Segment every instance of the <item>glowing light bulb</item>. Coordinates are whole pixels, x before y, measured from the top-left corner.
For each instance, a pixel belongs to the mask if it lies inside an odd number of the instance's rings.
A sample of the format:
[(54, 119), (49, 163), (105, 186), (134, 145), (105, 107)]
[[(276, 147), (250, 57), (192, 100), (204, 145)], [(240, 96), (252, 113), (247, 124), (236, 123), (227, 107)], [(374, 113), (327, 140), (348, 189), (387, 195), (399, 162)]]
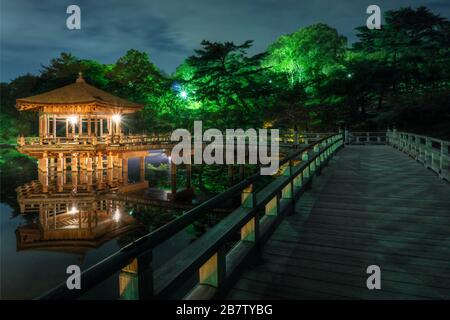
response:
[(67, 212), (70, 213), (73, 215), (74, 215), (79, 212), (75, 206), (72, 206), (70, 210)]
[(119, 123), (121, 120), (121, 115), (117, 114), (116, 114), (112, 116), (112, 120), (116, 123)]
[(78, 120), (76, 116), (70, 116), (68, 119), (71, 124), (76, 124)]
[(116, 209), (114, 214), (113, 216), (113, 220), (117, 222), (120, 220), (121, 216), (119, 209)]
[(180, 97), (184, 99), (187, 99), (188, 95), (187, 91), (183, 90), (180, 92)]

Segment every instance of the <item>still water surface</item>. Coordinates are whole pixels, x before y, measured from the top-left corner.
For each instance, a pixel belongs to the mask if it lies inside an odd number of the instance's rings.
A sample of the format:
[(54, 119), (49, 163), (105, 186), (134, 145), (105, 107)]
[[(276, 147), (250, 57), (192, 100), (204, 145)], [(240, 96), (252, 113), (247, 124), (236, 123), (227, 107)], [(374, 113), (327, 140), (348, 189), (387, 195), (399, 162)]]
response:
[[(145, 178), (140, 177), (139, 159), (130, 159), (128, 176), (126, 180), (115, 173), (93, 173), (79, 172), (76, 177), (69, 174), (58, 175), (54, 172), (45, 177), (39, 176), (36, 165), (18, 166), (14, 172), (2, 172), (2, 200), (0, 204), (1, 292), (0, 299), (29, 299), (38, 296), (67, 279), (66, 268), (70, 265), (78, 265), (83, 270), (103, 259), (143, 234), (173, 219), (186, 209), (155, 205), (150, 205), (139, 200), (161, 200), (170, 191), (168, 158), (162, 152), (154, 151), (145, 160), (146, 167)], [(156, 268), (180, 249), (195, 239), (195, 230), (187, 229), (154, 250), (154, 267)], [(119, 294), (119, 274), (109, 279), (99, 290), (103, 291), (100, 296), (106, 298), (117, 298)], [(123, 201), (119, 195), (132, 196), (132, 200)]]

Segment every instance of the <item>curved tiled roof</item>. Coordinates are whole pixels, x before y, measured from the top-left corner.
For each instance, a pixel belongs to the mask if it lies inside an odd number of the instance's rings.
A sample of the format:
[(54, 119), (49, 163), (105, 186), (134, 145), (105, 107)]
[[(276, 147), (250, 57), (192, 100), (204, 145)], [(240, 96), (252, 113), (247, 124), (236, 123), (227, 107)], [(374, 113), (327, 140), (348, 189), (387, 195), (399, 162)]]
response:
[(26, 105), (29, 106), (34, 105), (38, 106), (55, 104), (56, 105), (73, 105), (97, 103), (113, 107), (122, 108), (134, 108), (138, 111), (144, 107), (140, 104), (134, 103), (118, 97), (97, 88), (85, 82), (80, 72), (80, 74), (76, 82), (57, 89), (30, 97), (22, 98), (16, 100), (16, 107), (20, 110), (22, 105)]

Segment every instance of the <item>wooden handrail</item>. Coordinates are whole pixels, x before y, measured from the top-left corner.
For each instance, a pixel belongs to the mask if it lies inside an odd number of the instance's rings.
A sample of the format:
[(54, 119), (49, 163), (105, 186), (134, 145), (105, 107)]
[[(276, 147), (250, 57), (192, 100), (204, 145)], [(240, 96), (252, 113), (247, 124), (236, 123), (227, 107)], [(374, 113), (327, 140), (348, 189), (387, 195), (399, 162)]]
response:
[(417, 134), (405, 132), (401, 132), (388, 130), (387, 135), (389, 144), (398, 149), (404, 152), (416, 160), (422, 163), (425, 167), (430, 169), (437, 173), (440, 178), (450, 181), (450, 141), (448, 141)]
[[(124, 145), (129, 144), (149, 144), (157, 142), (168, 143), (174, 143), (170, 140), (171, 134), (165, 134), (156, 135), (152, 134), (143, 134), (125, 135), (114, 135), (92, 136), (83, 135), (81, 136), (75, 135), (71, 137), (54, 137), (50, 135), (39, 137), (26, 137), (20, 136), (16, 139), (19, 146), (59, 144), (104, 144), (104, 143), (108, 144), (112, 143)], [(282, 142), (298, 144), (301, 142), (305, 144), (316, 141), (333, 134), (334, 133), (311, 133), (293, 132), (287, 131), (289, 132), (281, 132), (279, 136), (279, 141)]]
[[(224, 264), (228, 264), (232, 256), (236, 257), (237, 251), (224, 252), (224, 244), (236, 231), (241, 229), (242, 242), (238, 247), (251, 251), (255, 247), (244, 242), (251, 240), (256, 243), (267, 237), (268, 223), (272, 216), (278, 219), (286, 212), (287, 202), (292, 203), (294, 197), (298, 197), (312, 179), (314, 173), (318, 174), (326, 162), (343, 143), (343, 134), (335, 134), (311, 144), (280, 161), (282, 175), (256, 194), (251, 187), (260, 177), (258, 173), (242, 181), (216, 196), (194, 208), (178, 218), (154, 231), (136, 240), (102, 261), (84, 271), (81, 275), (82, 290), (69, 290), (65, 282), (41, 296), (37, 299), (73, 299), (79, 297), (137, 259), (139, 298), (162, 297), (176, 287), (197, 269), (200, 275), (200, 282), (197, 290), (203, 291), (205, 285), (214, 288), (222, 287), (234, 268), (233, 263), (227, 268)], [(167, 263), (154, 272), (151, 267), (152, 249), (192, 223), (202, 215), (241, 192), (246, 194), (242, 205), (196, 241), (178, 254), (173, 262)], [(265, 217), (259, 220), (258, 213), (263, 209), (266, 213)], [(293, 160), (300, 157), (304, 160), (297, 165), (293, 165)], [(198, 292), (192, 291), (191, 296), (198, 296)], [(261, 227), (264, 231), (260, 236), (258, 231)], [(215, 289), (209, 292), (218, 293)]]
[(386, 144), (387, 142), (387, 136), (386, 131), (380, 132), (382, 131), (366, 132), (351, 132), (347, 130), (345, 130), (345, 143), (348, 144)]

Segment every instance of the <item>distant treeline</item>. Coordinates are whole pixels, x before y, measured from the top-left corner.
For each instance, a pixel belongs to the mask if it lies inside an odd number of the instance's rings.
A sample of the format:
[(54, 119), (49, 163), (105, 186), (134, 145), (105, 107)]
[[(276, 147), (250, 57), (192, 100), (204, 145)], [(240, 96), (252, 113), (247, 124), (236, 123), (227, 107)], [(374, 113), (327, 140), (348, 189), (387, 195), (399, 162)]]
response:
[(37, 115), (30, 112), (19, 113), (15, 108), (15, 99), (48, 91), (73, 82), (80, 70), (89, 83), (116, 95), (145, 105), (144, 110), (127, 120), (125, 132), (168, 132), (176, 128), (191, 128), (194, 120), (203, 120), (204, 127), (228, 128), (269, 127), (285, 127), (311, 131), (334, 130), (340, 127), (348, 127), (354, 130), (385, 130), (387, 126), (446, 138), (450, 136), (450, 44), (450, 22), (424, 7), (388, 11), (384, 14), (385, 22), (380, 30), (370, 30), (365, 26), (356, 28), (358, 40), (350, 46), (346, 38), (338, 34), (336, 29), (321, 23), (302, 28), (291, 34), (281, 36), (261, 54), (250, 56), (245, 52), (253, 45), (251, 40), (241, 44), (203, 41), (198, 49), (179, 66), (174, 74), (166, 75), (153, 64), (146, 53), (131, 49), (114, 64), (104, 64), (91, 60), (81, 59), (68, 53), (63, 53), (43, 67), (39, 75), (26, 74), (1, 85), (0, 137), (3, 143), (14, 141), (18, 134), (36, 135)]

